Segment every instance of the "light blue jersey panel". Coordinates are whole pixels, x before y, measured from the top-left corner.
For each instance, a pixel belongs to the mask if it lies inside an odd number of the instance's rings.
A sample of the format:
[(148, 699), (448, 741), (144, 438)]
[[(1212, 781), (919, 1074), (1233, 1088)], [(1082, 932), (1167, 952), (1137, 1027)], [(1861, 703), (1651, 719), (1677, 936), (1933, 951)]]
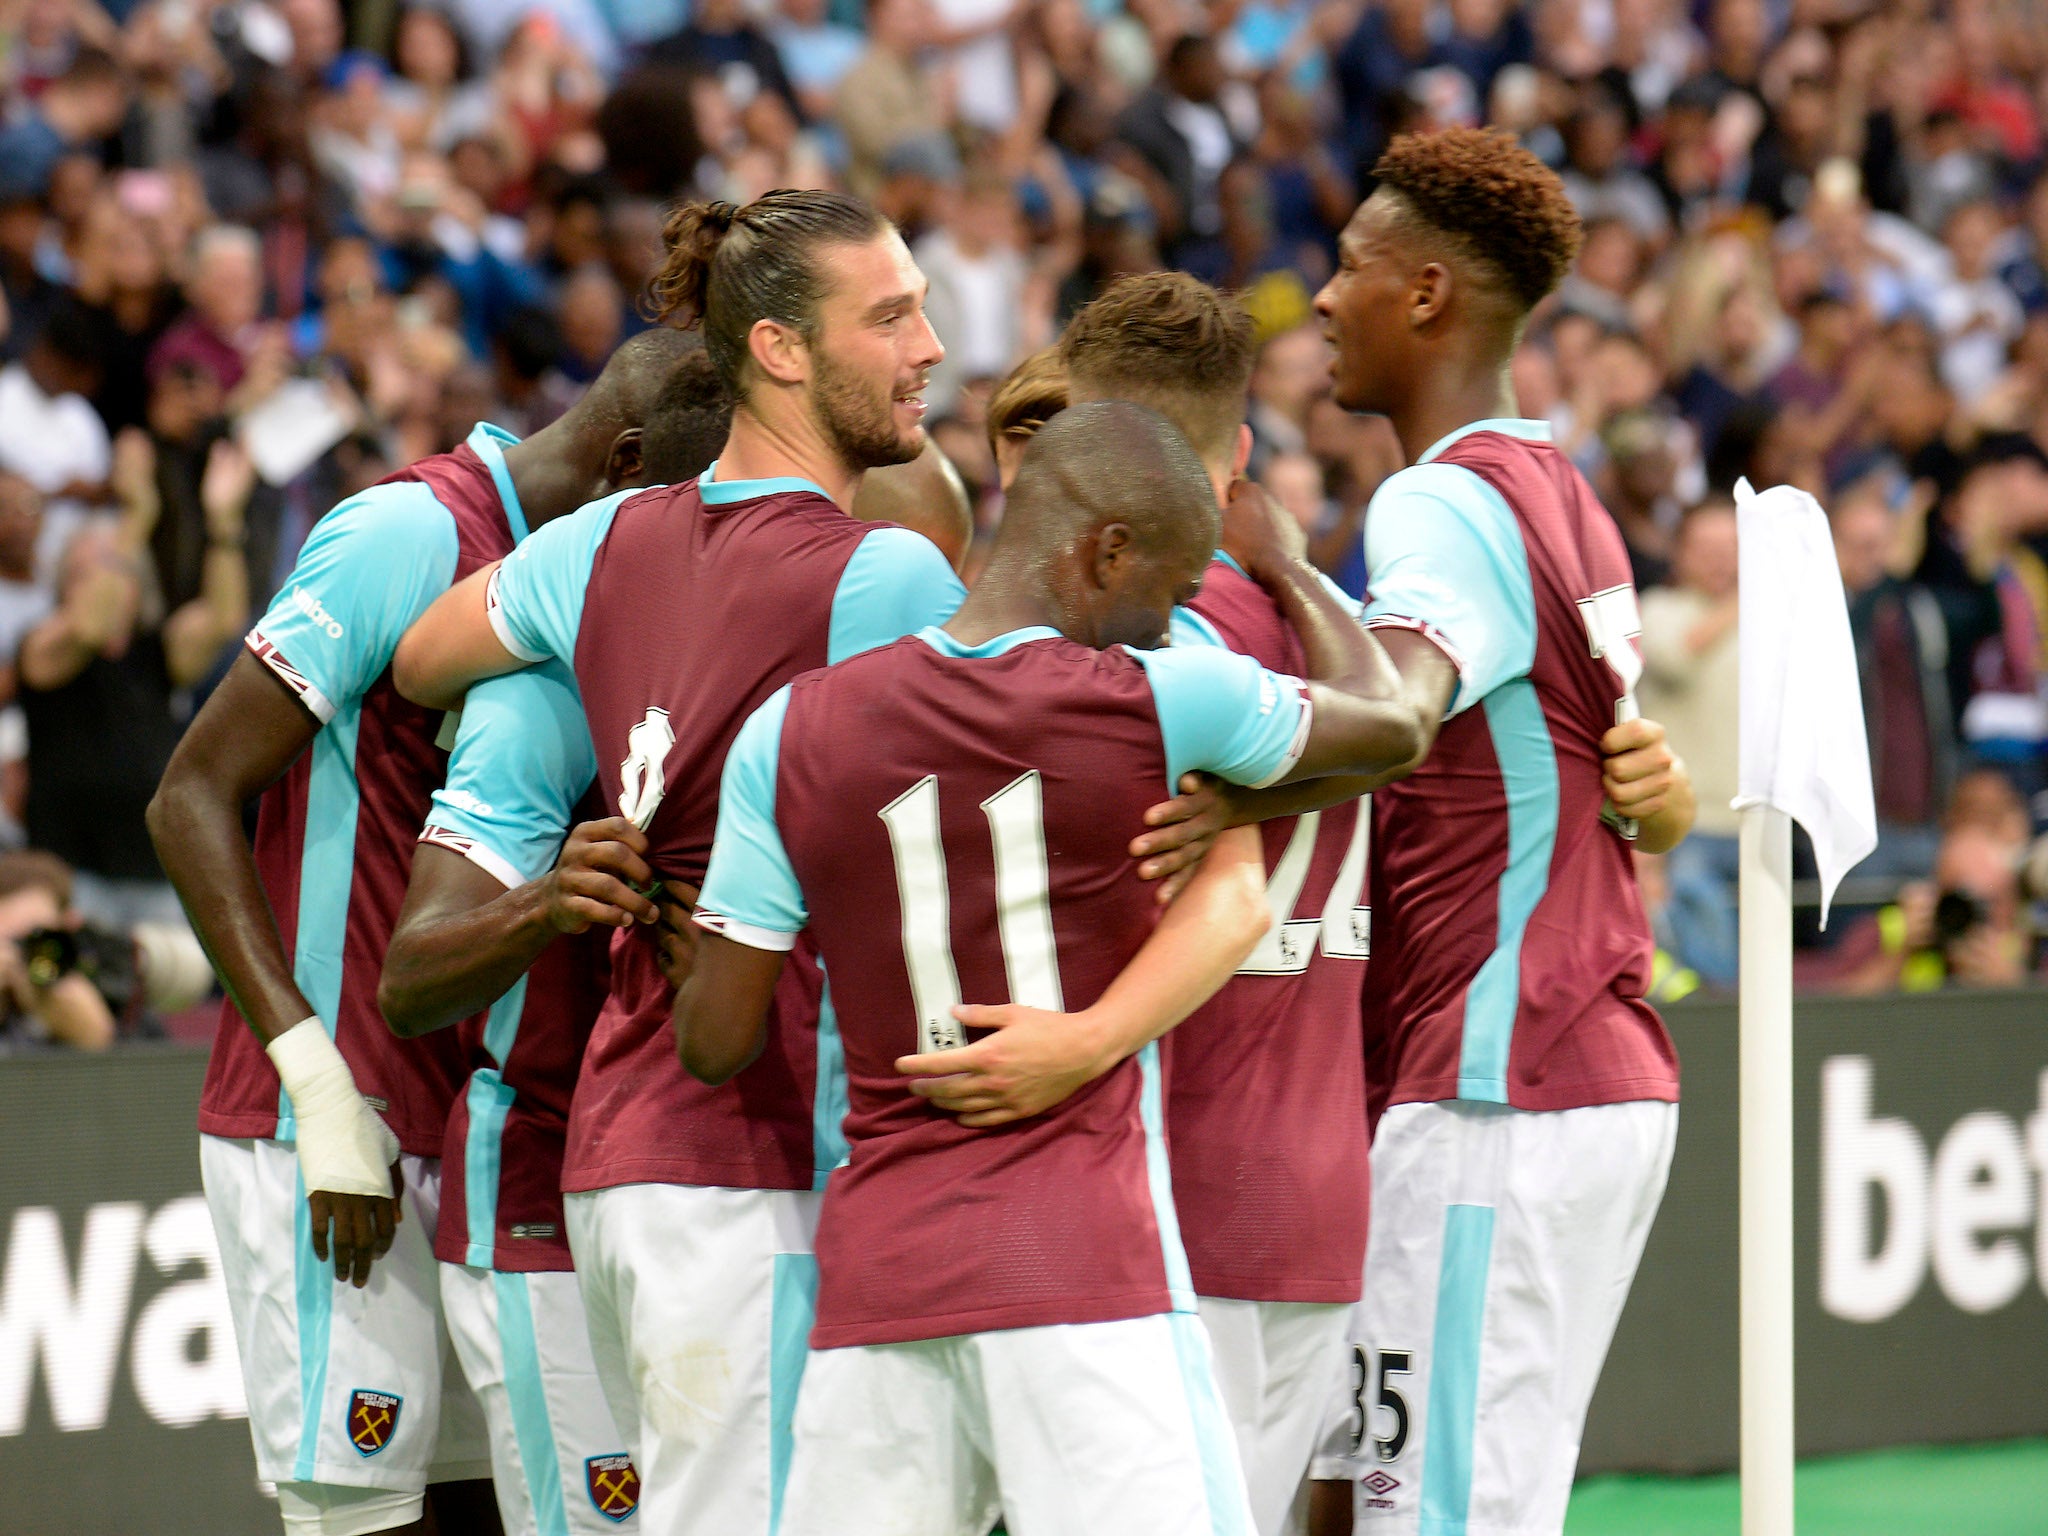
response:
[(835, 663), (950, 619), (965, 599), (965, 589), (936, 546), (921, 534), (898, 527), (878, 527), (863, 538), (843, 571), (834, 596), (828, 640), (828, 662)]
[(1212, 623), (1192, 608), (1177, 606), (1172, 612), (1169, 623), (1169, 644), (1178, 647), (1203, 646), (1224, 649), (1230, 649)]
[(622, 501), (640, 490), (629, 489), (579, 508), (575, 513), (554, 519), (523, 541), (498, 569), (492, 583), (491, 623), (501, 642), (519, 658), (532, 663), (550, 657), (572, 662), (592, 566)]
[(713, 850), (700, 898), (698, 910), (719, 920), (706, 926), (759, 949), (792, 949), (795, 935), (808, 924), (808, 910), (776, 822), (776, 793), (781, 737), (791, 692), (785, 684), (756, 710), (738, 733), (723, 770), (718, 821)]
[(444, 786), (434, 792), (428, 823), (475, 843), (471, 857), (511, 888), (540, 877), (554, 865), (578, 804), (596, 776), (596, 760), (575, 677), (563, 662), (551, 660), (476, 684), (467, 695)]
[(1370, 584), (1364, 615), (1368, 624), (1383, 622), (1422, 626), (1450, 650), (1461, 680), (1449, 713), (1458, 714), (1509, 680), (1525, 675), (1534, 663), (1536, 630), (1535, 609), (1526, 551), (1517, 519), (1497, 491), (1469, 468), (1432, 462), (1415, 465), (1390, 477), (1373, 497), (1366, 518), (1366, 557)]
[(1231, 782), (1260, 788), (1277, 780), (1292, 767), (1304, 744), (1309, 705), (1298, 681), (1269, 671), (1250, 658), (1213, 645), (1190, 645), (1186, 647), (1130, 651), (1145, 667), (1153, 692), (1165, 745), (1170, 789), (1190, 770), (1208, 771)]
[(453, 581), (459, 553), (455, 520), (425, 483), (404, 482), (372, 487), (339, 504), (313, 527), (293, 570), (255, 629), (304, 681), (299, 694), (323, 724), (368, 690), (389, 664), (401, 635)]

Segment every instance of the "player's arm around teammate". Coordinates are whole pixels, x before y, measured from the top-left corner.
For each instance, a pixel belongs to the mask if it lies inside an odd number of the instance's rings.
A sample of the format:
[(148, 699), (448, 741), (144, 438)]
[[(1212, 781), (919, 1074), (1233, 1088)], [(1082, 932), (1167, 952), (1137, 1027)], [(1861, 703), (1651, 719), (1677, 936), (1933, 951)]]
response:
[[(1302, 638), (1310, 712), (1301, 752), (1281, 784), (1302, 787), (1315, 806), (1352, 798), (1407, 767), (1427, 751), (1428, 697), (1401, 694), (1402, 683), (1379, 640), (1362, 629), (1307, 562), (1299, 526), (1255, 488), (1240, 485), (1225, 510), (1224, 542), (1269, 591)], [(1242, 955), (1207, 989), (1173, 1014), (1125, 1006), (1125, 994), (1113, 988), (1087, 1017), (1049, 1013), (1013, 1004), (962, 1007), (957, 1015), (967, 1026), (995, 1031), (964, 1049), (905, 1057), (898, 1068), (917, 1079), (912, 1091), (977, 1126), (991, 1126), (1040, 1112), (1174, 1026), (1221, 985)], [(1154, 939), (1163, 953), (1185, 941), (1193, 954), (1174, 963), (1192, 964), (1209, 943), (1197, 913), (1182, 923), (1163, 922)], [(1286, 787), (1252, 792), (1273, 797), (1264, 815), (1288, 814)], [(1159, 666), (1203, 665), (1187, 652), (1154, 654)], [(1236, 829), (1244, 832), (1261, 816), (1249, 816)], [(1262, 876), (1256, 899), (1264, 903)]]

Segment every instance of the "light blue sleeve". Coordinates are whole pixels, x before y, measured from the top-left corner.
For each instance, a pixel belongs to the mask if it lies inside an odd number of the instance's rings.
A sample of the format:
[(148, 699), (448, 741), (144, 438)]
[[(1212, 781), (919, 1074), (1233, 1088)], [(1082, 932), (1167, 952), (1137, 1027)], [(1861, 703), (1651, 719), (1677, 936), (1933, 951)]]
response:
[(699, 925), (757, 949), (788, 950), (808, 921), (808, 911), (778, 828), (775, 806), (781, 735), (791, 693), (785, 685), (760, 706), (738, 733), (724, 766), (717, 829), (696, 918)]
[(1145, 667), (1152, 689), (1166, 749), (1169, 787), (1176, 790), (1184, 772), (1205, 770), (1234, 783), (1260, 788), (1283, 777), (1299, 757), (1306, 742), (1311, 715), (1306, 690), (1298, 679), (1268, 671), (1251, 658), (1216, 646), (1194, 645), (1132, 652)]
[(290, 575), (250, 636), (251, 647), (292, 689), (323, 724), (350, 701), (363, 695), (386, 669), (405, 630), (452, 583), (459, 555), (455, 520), (425, 484), (406, 482), (372, 487), (340, 503), (314, 526)]
[(1535, 609), (1526, 551), (1517, 519), (1496, 490), (1467, 468), (1433, 463), (1409, 467), (1386, 480), (1369, 504), (1365, 528), (1368, 592), (1364, 615), (1367, 625), (1416, 628), (1444, 649), (1458, 669), (1460, 682), (1449, 713), (1457, 714), (1509, 680), (1526, 674), (1534, 663), (1536, 627)]
[(459, 851), (511, 888), (537, 878), (554, 866), (578, 804), (595, 778), (596, 760), (574, 675), (560, 661), (550, 661), (478, 683), (467, 694), (444, 786), (434, 792), (424, 840)]
[(965, 589), (936, 546), (922, 535), (901, 527), (878, 527), (863, 538), (842, 573), (833, 601), (828, 642), (828, 661), (833, 663), (949, 620), (965, 598)]
[(1229, 649), (1221, 635), (1209, 621), (1194, 609), (1177, 605), (1170, 615), (1169, 638), (1172, 645), (1177, 647), (1204, 646)]
[(495, 633), (509, 651), (530, 663), (550, 657), (573, 662), (586, 591), (595, 557), (609, 531), (620, 503), (638, 490), (628, 490), (582, 507), (572, 514), (555, 519), (531, 534), (501, 565), (491, 580), (489, 612)]

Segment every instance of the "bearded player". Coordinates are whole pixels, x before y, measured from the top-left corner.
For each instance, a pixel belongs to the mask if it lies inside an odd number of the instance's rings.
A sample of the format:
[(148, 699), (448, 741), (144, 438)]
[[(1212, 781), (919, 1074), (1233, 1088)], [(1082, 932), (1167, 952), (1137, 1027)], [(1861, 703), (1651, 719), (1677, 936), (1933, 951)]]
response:
[(1688, 788), (1603, 818), (1601, 736), (1634, 712), (1638, 623), (1626, 552), (1612, 520), (1539, 422), (1517, 418), (1508, 367), (1530, 311), (1569, 271), (1581, 226), (1556, 176), (1506, 134), (1463, 130), (1397, 140), (1375, 169), (1379, 185), (1342, 234), (1339, 270), (1316, 300), (1331, 340), (1336, 401), (1389, 417), (1410, 463), (1377, 491), (1366, 516), (1367, 615), (1436, 735), (1425, 762), (1373, 800), (1373, 954), (1365, 985), (1365, 1026), (1388, 1101), (1373, 1146), (1375, 1198), (1351, 1392), (1320, 1474), (1354, 1481), (1354, 1498), (1326, 1500), (1327, 1529), (1422, 1530), (1525, 1536), (1561, 1531), (1586, 1409), (1665, 1183), (1677, 1124), (1677, 1062), (1660, 1020), (1645, 1001), (1653, 946), (1630, 865), (1630, 847), (1673, 847), (1691, 824)]
[[(751, 718), (728, 759), (717, 841), (697, 922), (710, 931), (677, 1006), (677, 1041), (691, 1070), (718, 1082), (760, 1052), (782, 954), (812, 930), (834, 984), (851, 1081), (851, 1163), (833, 1178), (819, 1230), (820, 1295), (783, 1530), (793, 1536), (985, 1530), (999, 1507), (1011, 1532), (1249, 1533), (1245, 1497), (1191, 1297), (1165, 1162), (1158, 1050), (1149, 1044), (1046, 1113), (1002, 1131), (967, 1130), (911, 1093), (895, 1063), (909, 1049), (959, 1041), (959, 999), (1002, 994), (1033, 1008), (1095, 1005), (1152, 928), (1152, 898), (1129, 861), (1125, 831), (1160, 785), (1198, 768), (1250, 783), (1383, 769), (1409, 760), (1419, 728), (1380, 692), (1392, 683), (1378, 647), (1294, 553), (1260, 570), (1306, 640), (1307, 684), (1214, 648), (1160, 649), (1172, 607), (1200, 585), (1219, 527), (1212, 487), (1178, 431), (1143, 407), (1113, 402), (1070, 408), (1031, 443), (983, 578), (951, 622), (793, 683)], [(1199, 879), (1236, 881), (1242, 914), (1212, 939), (1235, 962), (1261, 927), (1256, 842), (1240, 836), (1215, 851)]]
[[(736, 404), (732, 432), (718, 460), (693, 484), (592, 505), (489, 577), (453, 591), (406, 637), (396, 672), (409, 696), (446, 705), (474, 680), (551, 657), (573, 665), (594, 744), (602, 801), (646, 829), (645, 868), (672, 888), (696, 889), (710, 853), (724, 756), (745, 717), (788, 679), (950, 617), (964, 592), (945, 559), (924, 536), (848, 516), (866, 469), (913, 460), (923, 448), (923, 376), (943, 353), (923, 314), (924, 281), (892, 225), (862, 203), (827, 192), (776, 192), (746, 206), (690, 204), (673, 216), (655, 293), (670, 315), (697, 323)], [(787, 1471), (788, 1432), (816, 1280), (811, 1247), (819, 1187), (843, 1154), (838, 1032), (814, 957), (799, 948), (782, 970), (768, 1051), (729, 1084), (712, 1089), (688, 1077), (676, 1060), (658, 938), (648, 929), (614, 949), (611, 995), (594, 1031), (574, 1101), (563, 1173), (567, 1219), (599, 1367), (622, 1429), (639, 1447), (647, 1529), (727, 1535), (771, 1530)], [(1176, 952), (1153, 972), (1165, 985), (1212, 962)], [(993, 1096), (1017, 1113), (1011, 1073)], [(940, 1102), (961, 1103), (962, 1084), (932, 1089)], [(1132, 1048), (1112, 1038), (1100, 1070)]]
[[(420, 822), (443, 770), (442, 717), (399, 698), (387, 675), (398, 636), (451, 581), (505, 554), (533, 527), (646, 473), (640, 427), (689, 347), (684, 339), (653, 334), (626, 344), (572, 411), (524, 444), (485, 424), (455, 451), (428, 459), (339, 505), (315, 526), (282, 593), (178, 746), (150, 808), (152, 838), (228, 993), (201, 1100), (202, 1164), (241, 1354), (259, 1475), (276, 1483), (286, 1530), (341, 1536), (416, 1526), (429, 1483), (439, 1519), (464, 1530), (494, 1526), (482, 1422), (448, 1355), (431, 1250), (446, 1112), (466, 1070), (454, 1036), (406, 1043), (390, 1035), (376, 1009), (377, 979)], [(262, 794), (254, 849), (243, 832), (242, 807)]]

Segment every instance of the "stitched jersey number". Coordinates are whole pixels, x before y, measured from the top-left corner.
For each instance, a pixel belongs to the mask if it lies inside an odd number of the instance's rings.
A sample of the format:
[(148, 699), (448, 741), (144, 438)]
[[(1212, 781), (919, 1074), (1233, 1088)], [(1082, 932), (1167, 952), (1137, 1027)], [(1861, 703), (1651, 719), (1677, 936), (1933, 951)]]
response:
[[(1592, 658), (1606, 661), (1622, 688), (1616, 701), (1614, 719), (1617, 725), (1640, 717), (1634, 691), (1642, 672), (1642, 659), (1634, 642), (1642, 635), (1636, 593), (1630, 584), (1604, 590), (1576, 602), (1587, 630)], [(1634, 818), (1617, 816), (1610, 809), (1604, 816), (1624, 838), (1634, 839), (1640, 827)]]
[[(939, 822), (939, 797), (937, 776), (928, 775), (878, 813), (888, 829), (898, 882), (905, 958), (919, 1021), (919, 1051), (947, 1050), (965, 1045), (964, 1029), (951, 1012), (962, 1000), (950, 941), (948, 885)], [(1040, 774), (1035, 770), (1025, 773), (980, 804), (991, 832), (996, 875), (998, 929), (1012, 1003), (1057, 1012), (1063, 1009), (1050, 907)]]
[(1295, 975), (1305, 972), (1318, 942), (1327, 957), (1364, 959), (1370, 955), (1371, 910), (1363, 901), (1370, 842), (1370, 796), (1358, 801), (1356, 824), (1322, 915), (1296, 918), (1293, 912), (1307, 879), (1320, 827), (1320, 811), (1301, 814), (1284, 852), (1269, 877), (1266, 892), (1271, 924), (1238, 975)]

